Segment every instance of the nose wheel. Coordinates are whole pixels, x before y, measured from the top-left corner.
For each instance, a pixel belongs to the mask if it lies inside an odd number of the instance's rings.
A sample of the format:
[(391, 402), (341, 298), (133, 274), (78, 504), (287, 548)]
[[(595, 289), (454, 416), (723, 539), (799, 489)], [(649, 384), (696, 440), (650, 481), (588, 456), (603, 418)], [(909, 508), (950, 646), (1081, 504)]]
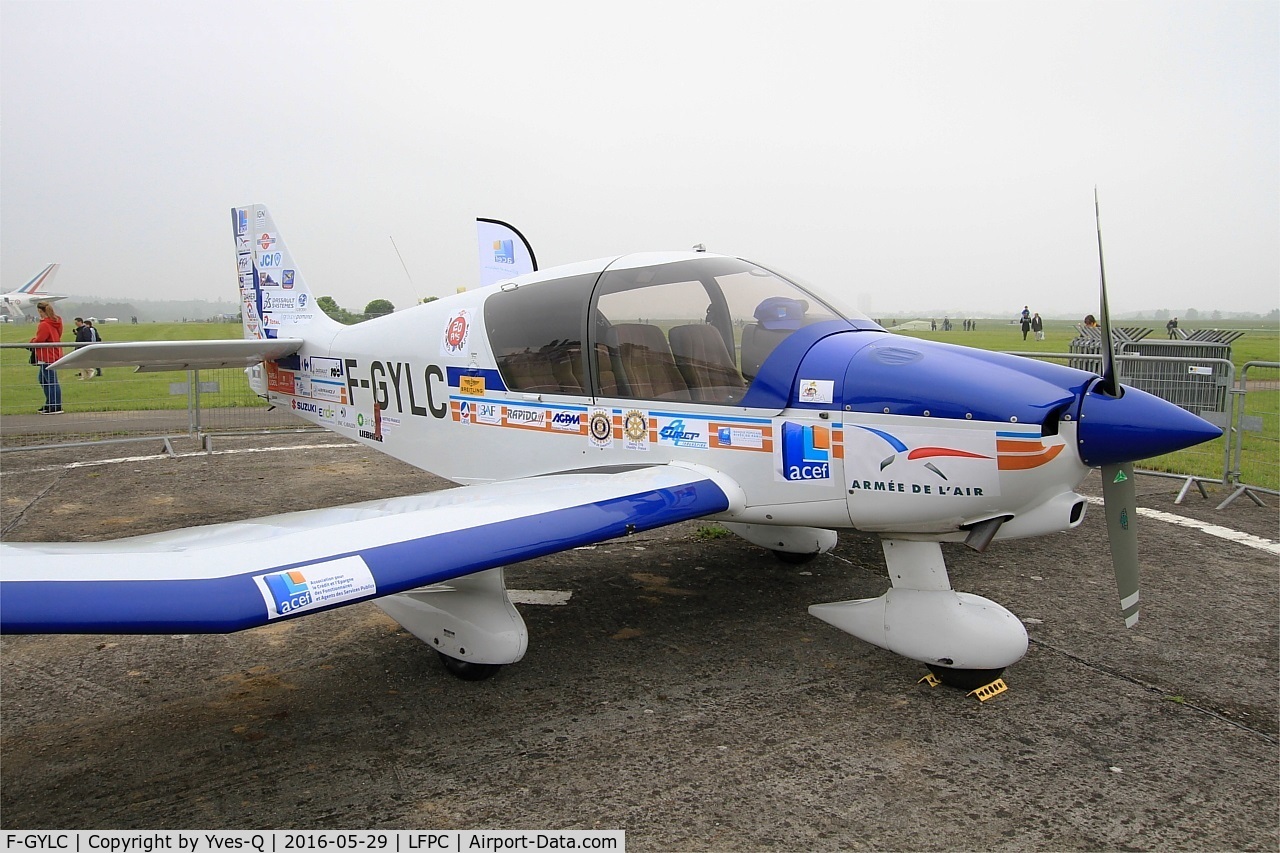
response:
[(926, 664), (931, 673), (944, 685), (963, 690), (967, 692), (989, 685), (1002, 675), (1004, 668), (988, 669), (962, 669)]
[(810, 562), (819, 556), (819, 552), (803, 553), (788, 552), (776, 550), (772, 550), (771, 552), (777, 560), (785, 564), (792, 565), (802, 565)]

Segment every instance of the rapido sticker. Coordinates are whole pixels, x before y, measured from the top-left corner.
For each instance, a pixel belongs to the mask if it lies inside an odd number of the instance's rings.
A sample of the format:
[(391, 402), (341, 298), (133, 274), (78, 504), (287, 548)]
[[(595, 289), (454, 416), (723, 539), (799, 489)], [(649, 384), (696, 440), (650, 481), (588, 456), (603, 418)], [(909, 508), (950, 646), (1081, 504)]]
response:
[(614, 441), (612, 419), (610, 411), (606, 409), (594, 409), (590, 412), (588, 424), (589, 437), (592, 445), (602, 449), (612, 447)]
[(441, 354), (445, 356), (456, 356), (464, 354), (468, 342), (471, 324), (470, 312), (466, 309), (459, 309), (453, 313), (444, 330), (441, 347)]

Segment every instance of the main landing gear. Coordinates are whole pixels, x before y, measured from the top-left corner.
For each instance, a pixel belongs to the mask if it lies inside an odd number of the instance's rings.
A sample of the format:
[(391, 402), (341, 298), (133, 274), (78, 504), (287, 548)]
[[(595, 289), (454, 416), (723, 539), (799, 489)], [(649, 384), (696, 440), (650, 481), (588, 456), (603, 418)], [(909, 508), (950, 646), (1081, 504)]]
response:
[(487, 679), (494, 675), (502, 668), (503, 664), (492, 664), (478, 663), (453, 657), (442, 652), (437, 651), (445, 670), (457, 678), (467, 681), (479, 681)]
[(412, 634), (437, 651), (447, 672), (463, 680), (476, 681), (487, 679), (497, 673), (503, 665), (519, 661), (527, 650), (528, 636), (523, 620), (507, 595), (502, 568), (500, 567), (379, 599), (374, 603)]

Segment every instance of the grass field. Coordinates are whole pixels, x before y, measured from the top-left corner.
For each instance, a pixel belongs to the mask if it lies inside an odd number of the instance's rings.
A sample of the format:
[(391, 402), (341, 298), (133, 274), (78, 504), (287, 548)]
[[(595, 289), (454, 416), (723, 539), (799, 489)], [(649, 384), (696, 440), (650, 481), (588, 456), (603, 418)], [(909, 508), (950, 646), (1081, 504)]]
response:
[[(185, 372), (139, 374), (117, 367), (98, 380), (77, 381), (75, 372), (61, 372), (65, 408), (71, 411), (115, 411), (145, 409), (185, 409), (187, 396), (170, 394), (170, 384), (186, 382)], [(1262, 419), (1262, 432), (1244, 433), (1241, 467), (1243, 481), (1280, 491), (1280, 397), (1275, 370), (1257, 370), (1253, 378), (1272, 381), (1253, 383), (1248, 393), (1247, 413)], [(1020, 329), (1004, 320), (978, 319), (976, 332), (963, 330), (910, 332), (903, 335), (992, 350), (1066, 354), (1077, 333), (1074, 324), (1058, 321), (1046, 322), (1046, 341), (1022, 340)], [(0, 415), (33, 412), (44, 402), (25, 348), (0, 348)], [(240, 326), (234, 323), (150, 323), (137, 325), (109, 324), (100, 328), (104, 338), (111, 341), (200, 340), (240, 337)], [(1225, 438), (1185, 451), (1144, 462), (1141, 467), (1213, 479), (1222, 477)], [(1280, 328), (1250, 329), (1232, 344), (1232, 359), (1238, 373), (1247, 361), (1280, 361)], [(250, 392), (246, 382), (234, 377), (223, 385), (215, 401), (207, 400), (206, 405), (255, 407), (265, 403)], [(26, 343), (35, 333), (35, 324), (0, 324), (0, 343)], [(1216, 328), (1245, 328), (1220, 322)], [(1118, 325), (1151, 327), (1138, 321)], [(69, 320), (65, 339), (72, 339)], [(1150, 336), (1163, 339), (1163, 329)]]
[[(78, 382), (76, 371), (59, 371), (59, 380), (63, 390), (64, 406), (68, 411), (115, 411), (169, 409), (187, 409), (187, 396), (170, 394), (170, 384), (187, 382), (187, 372), (135, 373), (130, 367), (104, 370), (104, 377)], [(27, 348), (0, 348), (0, 415), (34, 412), (44, 404), (43, 392), (37, 382), (37, 369), (28, 362), (29, 354)], [(240, 339), (242, 330), (238, 323), (149, 323), (145, 324), (108, 324), (100, 327), (100, 333), (106, 341), (136, 341)], [(224, 384), (216, 402), (220, 406), (265, 406), (265, 402), (250, 392), (246, 380)], [(25, 343), (35, 334), (35, 324), (0, 324), (0, 344)], [(73, 323), (65, 318), (64, 342), (74, 340)]]

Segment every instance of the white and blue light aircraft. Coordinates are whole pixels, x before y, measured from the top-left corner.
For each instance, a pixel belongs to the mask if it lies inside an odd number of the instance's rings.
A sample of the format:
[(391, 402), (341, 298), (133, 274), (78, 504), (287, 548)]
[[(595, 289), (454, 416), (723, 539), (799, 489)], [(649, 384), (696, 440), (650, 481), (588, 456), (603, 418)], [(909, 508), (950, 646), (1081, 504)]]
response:
[(813, 605), (809, 612), (843, 631), (926, 665), (945, 683), (968, 689), (987, 684), (1024, 655), (1029, 639), (1019, 619), (995, 601), (951, 589), (940, 543), (961, 541), (981, 551), (993, 540), (1043, 535), (1079, 526), (1087, 505), (1076, 489), (1091, 468), (1101, 467), (1123, 615), (1133, 625), (1139, 605), (1131, 462), (1214, 439), (1220, 430), (1169, 402), (1117, 384), (1109, 356), (1098, 374), (997, 353), (891, 335), (860, 313), (755, 262), (703, 252), (635, 254), (540, 270), (352, 326), (339, 325), (321, 312), (265, 206), (232, 209), (245, 339), (229, 341), (114, 343), (77, 349), (55, 368), (138, 366), (145, 371), (244, 366), (263, 395), (303, 419), (463, 485), (456, 489), (98, 543), (0, 545), (0, 629), (8, 633), (180, 633), (237, 631), (371, 599), (441, 656), (450, 673), (480, 679), (524, 656), (528, 633), (503, 584), (507, 564), (690, 519), (709, 518), (787, 561), (805, 561), (834, 547), (840, 530), (880, 537), (891, 584), (879, 597)]
[(48, 265), (35, 276), (19, 288), (0, 295), (0, 304), (8, 317), (22, 318), (28, 316), (27, 309), (34, 311), (37, 304), (42, 301), (52, 302), (64, 299), (66, 296), (49, 294), (43, 290), (55, 277), (60, 267), (57, 262)]

